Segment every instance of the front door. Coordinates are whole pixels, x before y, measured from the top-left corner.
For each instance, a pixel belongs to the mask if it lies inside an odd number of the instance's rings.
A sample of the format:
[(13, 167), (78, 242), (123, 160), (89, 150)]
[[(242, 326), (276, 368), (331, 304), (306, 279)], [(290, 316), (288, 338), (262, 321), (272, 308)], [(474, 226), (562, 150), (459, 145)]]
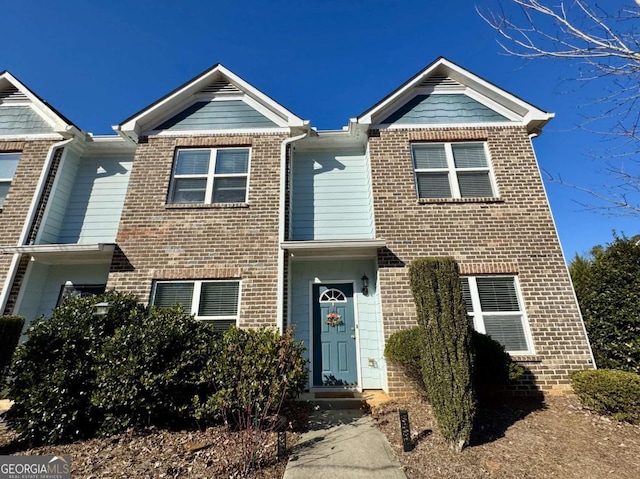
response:
[(313, 284), (313, 386), (357, 386), (356, 335), (353, 296), (353, 284)]

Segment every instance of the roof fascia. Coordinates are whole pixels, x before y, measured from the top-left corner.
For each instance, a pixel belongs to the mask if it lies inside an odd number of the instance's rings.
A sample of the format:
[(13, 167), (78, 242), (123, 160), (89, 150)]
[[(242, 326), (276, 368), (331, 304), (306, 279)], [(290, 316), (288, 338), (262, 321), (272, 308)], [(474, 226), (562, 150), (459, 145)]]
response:
[(371, 125), (382, 113), (390, 115), (393, 106), (402, 104), (410, 99), (414, 89), (426, 78), (432, 75), (436, 70), (440, 69), (449, 76), (471, 90), (502, 106), (520, 116), (522, 122), (530, 128), (538, 130), (552, 118), (555, 114), (546, 112), (459, 66), (441, 56), (402, 85), (366, 111), (357, 117), (357, 123)]
[(55, 132), (66, 138), (77, 135), (83, 136), (84, 132), (75, 125), (54, 108), (32, 91), (9, 72), (5, 70), (0, 75), (0, 80), (4, 79), (10, 83), (28, 98), (38, 114), (51, 125)]
[(300, 127), (305, 125), (304, 121), (263, 93), (220, 64), (217, 64), (179, 87), (150, 105), (112, 128), (117, 132), (137, 141), (137, 137), (154, 121), (158, 120), (179, 108), (197, 101), (197, 93), (217, 76), (221, 76), (242, 91), (245, 95), (277, 115), (282, 126), (291, 127)]

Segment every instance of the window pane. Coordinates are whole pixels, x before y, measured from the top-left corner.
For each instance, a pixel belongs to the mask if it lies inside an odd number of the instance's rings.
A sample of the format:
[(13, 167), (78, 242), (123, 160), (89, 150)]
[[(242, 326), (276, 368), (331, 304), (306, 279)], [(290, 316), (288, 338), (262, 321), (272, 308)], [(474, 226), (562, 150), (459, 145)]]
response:
[(236, 178), (216, 178), (214, 184), (213, 203), (238, 203), (246, 201), (246, 178), (242, 177), (238, 177)]
[(449, 182), (448, 173), (417, 173), (417, 179), (419, 198), (448, 198), (452, 197)]
[(413, 145), (414, 160), (416, 169), (435, 168), (447, 168), (447, 162), (445, 152), (444, 145), (440, 144), (434, 145), (427, 145), (422, 144), (418, 145)]
[(463, 298), (465, 302), (466, 308), (467, 313), (473, 313), (472, 301), (469, 282), (468, 278), (461, 278), (461, 281)]
[(8, 192), (10, 186), (10, 182), (0, 182), (0, 208), (2, 208)]
[(207, 179), (199, 179), (177, 178), (174, 182), (172, 203), (203, 203), (205, 200), (205, 195)]
[(6, 179), (10, 179), (14, 176), (20, 157), (20, 153), (9, 153), (5, 154), (0, 154), (0, 178)]
[(486, 333), (504, 346), (507, 351), (527, 351), (528, 349), (522, 323), (522, 319), (521, 315), (514, 315), (512, 316), (484, 316), (484, 321)]
[(168, 307), (177, 304), (182, 304), (187, 313), (191, 311), (194, 284), (189, 282), (181, 282), (179, 283), (157, 283), (153, 304), (157, 306)]
[(458, 168), (476, 168), (487, 167), (487, 160), (485, 156), (484, 147), (480, 142), (479, 144), (452, 144), (455, 167)]
[(198, 312), (198, 316), (233, 316), (237, 315), (238, 304), (239, 282), (202, 282), (200, 302)]
[(247, 173), (249, 156), (249, 149), (223, 149), (217, 151), (217, 155), (215, 169), (215, 174), (224, 174)]
[(481, 306), (483, 312), (501, 312), (520, 311), (515, 285), (515, 281), (513, 277), (478, 277), (476, 280)]
[(473, 198), (494, 197), (488, 172), (457, 172), (458, 181), (460, 192), (462, 198)]
[(175, 175), (205, 175), (208, 173), (210, 153), (210, 150), (179, 150), (175, 170)]

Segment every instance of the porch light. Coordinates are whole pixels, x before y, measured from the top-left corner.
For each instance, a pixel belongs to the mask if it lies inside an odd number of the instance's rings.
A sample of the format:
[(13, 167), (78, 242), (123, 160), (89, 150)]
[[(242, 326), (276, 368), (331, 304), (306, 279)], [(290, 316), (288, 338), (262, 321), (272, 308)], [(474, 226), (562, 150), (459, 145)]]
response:
[(94, 306), (94, 311), (93, 315), (96, 316), (105, 316), (108, 312), (111, 307), (111, 304), (107, 302), (99, 302), (101, 303), (96, 303)]
[(369, 278), (364, 274), (361, 279), (362, 283), (362, 294), (365, 296), (367, 296), (369, 292), (368, 290), (369, 282)]

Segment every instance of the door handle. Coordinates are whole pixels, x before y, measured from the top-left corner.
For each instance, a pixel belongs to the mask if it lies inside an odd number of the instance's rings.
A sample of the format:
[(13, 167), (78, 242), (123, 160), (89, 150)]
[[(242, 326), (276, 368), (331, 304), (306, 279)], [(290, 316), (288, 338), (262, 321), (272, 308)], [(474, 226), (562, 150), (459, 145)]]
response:
[(355, 335), (351, 335), (351, 338), (355, 340), (356, 338), (356, 336)]

